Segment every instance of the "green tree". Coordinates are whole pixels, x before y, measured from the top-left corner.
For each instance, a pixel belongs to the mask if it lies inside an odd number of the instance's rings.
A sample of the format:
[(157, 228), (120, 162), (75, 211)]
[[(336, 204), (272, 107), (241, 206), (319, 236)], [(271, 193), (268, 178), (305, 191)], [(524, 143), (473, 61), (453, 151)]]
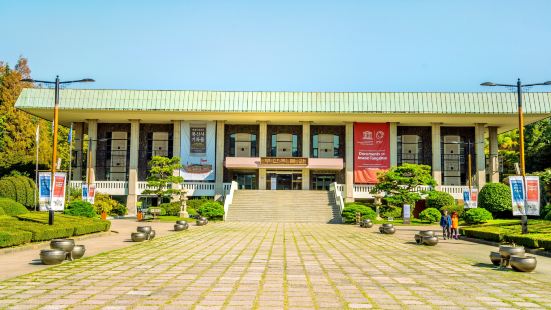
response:
[(173, 175), (174, 170), (182, 167), (179, 156), (170, 158), (161, 156), (153, 156), (149, 163), (150, 169), (147, 181), (149, 189), (142, 192), (145, 194), (152, 194), (157, 196), (157, 206), (162, 203), (163, 198), (169, 198), (176, 194), (181, 195), (181, 190), (174, 189), (169, 185), (183, 183), (183, 177)]
[(425, 185), (432, 186), (436, 186), (436, 182), (431, 174), (431, 167), (427, 165), (408, 164), (407, 163), (396, 167), (392, 167), (386, 172), (379, 174), (378, 178), (378, 182), (372, 190), (371, 193), (384, 192), (386, 203), (392, 206), (400, 207), (405, 204), (409, 204), (413, 207), (416, 201), (421, 199), (420, 193), (415, 190), (417, 186)]

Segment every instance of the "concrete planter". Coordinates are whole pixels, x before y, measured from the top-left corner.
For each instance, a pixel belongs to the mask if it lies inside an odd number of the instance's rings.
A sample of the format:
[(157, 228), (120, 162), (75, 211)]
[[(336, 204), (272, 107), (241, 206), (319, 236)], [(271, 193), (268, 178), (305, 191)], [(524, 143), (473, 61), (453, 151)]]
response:
[(431, 246), (435, 246), (438, 242), (438, 237), (434, 236), (424, 236), (420, 238), (422, 238), (422, 242), (424, 245)]
[(179, 224), (175, 224), (174, 226), (174, 230), (177, 231), (182, 231), (188, 229), (188, 225)]
[(520, 272), (529, 272), (533, 271), (536, 267), (537, 265), (537, 261), (535, 257), (533, 256), (523, 256), (511, 255), (510, 258), (510, 264), (513, 270)]
[(85, 249), (86, 250), (84, 245), (75, 245), (71, 253), (73, 259), (78, 259), (82, 258), (85, 253)]
[(151, 226), (138, 226), (137, 228), (137, 232), (142, 232), (148, 234), (150, 233), (152, 229)]
[(47, 265), (51, 265), (58, 264), (64, 261), (66, 257), (67, 253), (63, 250), (55, 249), (46, 249), (40, 251), (40, 258), (43, 264)]
[(50, 241), (50, 246), (52, 249), (56, 249), (61, 250), (68, 253), (72, 251), (75, 245), (74, 239), (54, 239)]
[(143, 232), (133, 232), (131, 235), (131, 237), (132, 241), (137, 242), (142, 242), (146, 240), (147, 236), (147, 234)]
[(498, 252), (492, 252), (494, 251), (490, 252), (490, 259), (493, 265), (498, 266), (501, 264), (501, 254)]

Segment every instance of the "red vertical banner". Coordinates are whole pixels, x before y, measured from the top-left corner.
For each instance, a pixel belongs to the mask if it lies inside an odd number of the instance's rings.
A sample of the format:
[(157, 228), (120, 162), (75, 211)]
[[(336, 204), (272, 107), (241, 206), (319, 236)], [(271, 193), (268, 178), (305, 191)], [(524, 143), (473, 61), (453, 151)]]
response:
[(354, 183), (377, 183), (377, 173), (386, 170), (390, 168), (390, 127), (388, 123), (354, 123)]

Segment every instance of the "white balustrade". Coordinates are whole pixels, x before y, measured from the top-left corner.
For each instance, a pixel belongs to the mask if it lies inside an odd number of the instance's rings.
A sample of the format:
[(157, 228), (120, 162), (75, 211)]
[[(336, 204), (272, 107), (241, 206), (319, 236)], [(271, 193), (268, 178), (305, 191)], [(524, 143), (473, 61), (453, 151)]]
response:
[(374, 198), (372, 194), (370, 192), (374, 187), (374, 185), (370, 184), (354, 184), (353, 188), (354, 190), (353, 197), (356, 198), (363, 198), (365, 199)]
[(333, 192), (336, 203), (340, 210), (341, 215), (345, 206), (344, 201), (342, 189), (344, 188), (344, 186), (335, 182), (334, 182), (330, 184), (330, 191)]
[(190, 182), (184, 182), (183, 185), (183, 189), (184, 187), (187, 191), (187, 196), (214, 196), (215, 194), (215, 183)]
[(238, 183), (235, 181), (233, 181), (229, 184), (230, 186), (228, 190), (228, 194), (225, 196), (224, 201), (224, 220), (225, 220), (228, 213), (230, 207), (233, 201), (233, 197), (234, 193), (238, 188)]
[[(451, 194), (454, 198), (455, 199), (463, 199), (463, 192), (469, 189), (469, 187), (467, 186), (450, 186), (442, 185), (444, 186), (440, 186), (439, 190)], [(476, 187), (473, 187), (473, 189), (476, 189)]]
[(94, 183), (96, 191), (97, 192), (110, 195), (127, 195), (128, 193), (128, 182), (124, 181), (97, 181)]

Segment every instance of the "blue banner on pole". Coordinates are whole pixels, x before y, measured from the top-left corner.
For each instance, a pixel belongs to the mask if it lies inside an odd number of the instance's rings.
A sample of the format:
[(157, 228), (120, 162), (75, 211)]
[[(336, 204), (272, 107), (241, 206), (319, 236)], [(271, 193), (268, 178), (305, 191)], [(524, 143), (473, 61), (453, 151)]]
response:
[(510, 186), (512, 195), (512, 199), (513, 215), (518, 216), (525, 215), (525, 206), (524, 189), (523, 178), (516, 176), (510, 176), (509, 179)]

